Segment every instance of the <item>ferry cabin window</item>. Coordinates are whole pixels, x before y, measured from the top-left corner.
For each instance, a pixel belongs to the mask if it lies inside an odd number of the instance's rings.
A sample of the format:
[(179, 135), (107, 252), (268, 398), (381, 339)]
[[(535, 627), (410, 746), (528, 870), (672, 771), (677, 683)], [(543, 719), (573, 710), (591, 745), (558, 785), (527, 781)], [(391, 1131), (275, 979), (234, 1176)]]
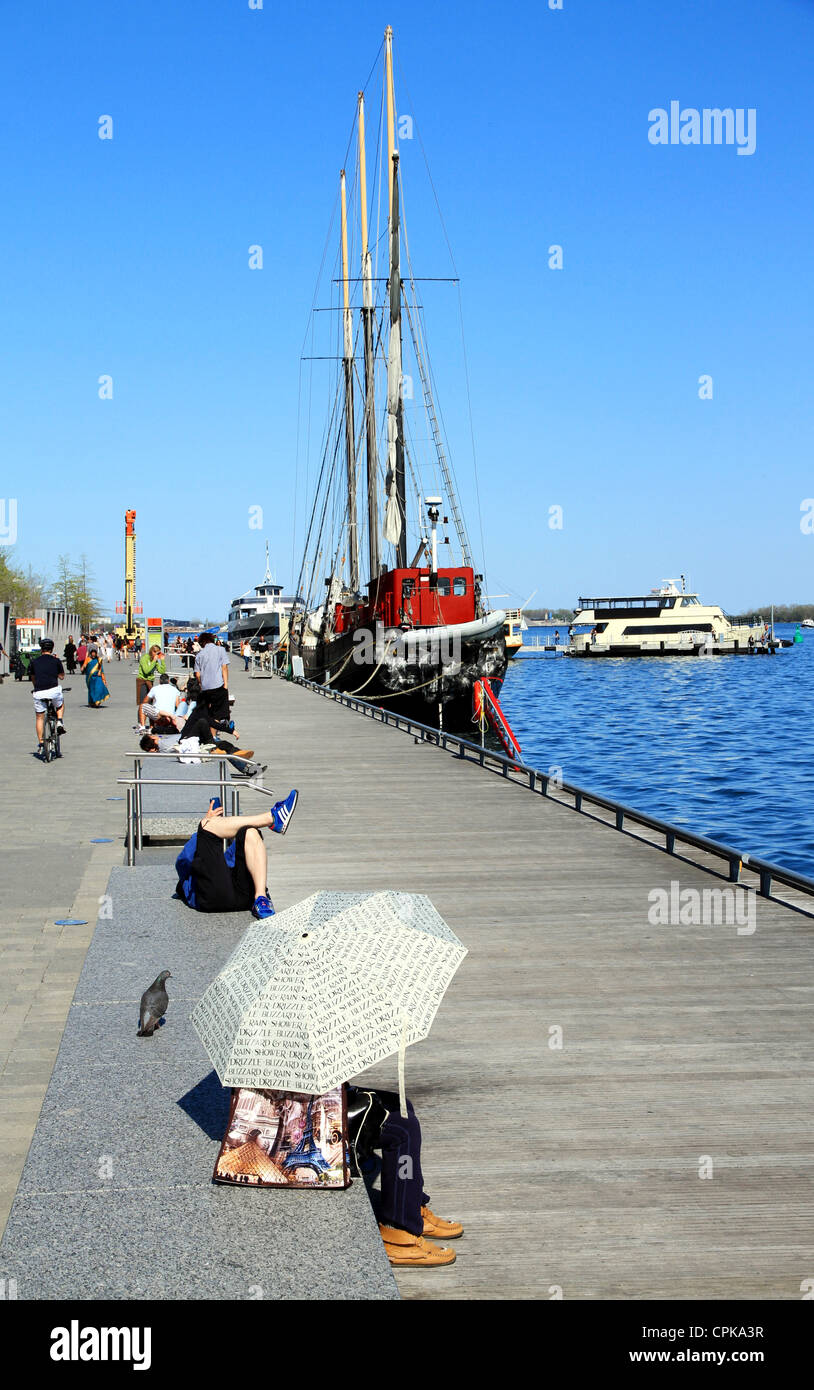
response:
[(450, 596), (451, 590), (451, 582), (449, 576), (442, 576), (438, 575), (438, 583), (437, 592), (440, 597), (445, 597)]
[(690, 634), (694, 632), (712, 632), (712, 624), (707, 622), (695, 622), (690, 625), (686, 623), (668, 623), (662, 622), (656, 625), (644, 624), (627, 625), (623, 630), (622, 635), (633, 637), (645, 635)]
[(453, 596), (464, 596), (466, 593), (466, 578), (463, 576), (455, 576), (453, 580)]

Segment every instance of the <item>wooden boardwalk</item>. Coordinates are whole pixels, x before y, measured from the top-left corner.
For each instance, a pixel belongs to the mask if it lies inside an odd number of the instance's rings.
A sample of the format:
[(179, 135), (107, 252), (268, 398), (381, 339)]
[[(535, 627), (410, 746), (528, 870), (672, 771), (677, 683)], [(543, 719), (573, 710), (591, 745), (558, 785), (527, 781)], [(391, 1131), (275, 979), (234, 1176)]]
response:
[[(282, 794), (296, 784), (302, 797), (289, 835), (270, 838), (270, 886), (278, 911), (319, 888), (390, 888), (426, 892), (469, 949), (427, 1040), (407, 1053), (407, 1084), (425, 1128), (425, 1177), (437, 1211), (466, 1223), (454, 1267), (397, 1276), (404, 1298), (714, 1298), (800, 1299), (802, 1281), (814, 1277), (809, 1028), (814, 997), (814, 919), (790, 908), (758, 899), (755, 933), (740, 936), (734, 926), (651, 926), (648, 894), (678, 879), (682, 889), (725, 886), (723, 880), (501, 778), (282, 680), (256, 681), (233, 670), (240, 735), (270, 764), (264, 783)], [(17, 791), (0, 814), (12, 855), (4, 878), (3, 946), (8, 1041), (0, 1095), (5, 1133), (15, 1141), (0, 1164), (8, 1202), (25, 1154), (111, 860), (123, 863), (124, 806), (112, 801), (123, 748), (133, 741), (133, 669), (112, 670), (112, 702), (103, 712), (83, 711), (78, 691), (64, 763), (43, 770), (30, 757), (30, 695), (19, 687), (3, 690), (9, 766)], [(89, 926), (63, 929), (46, 926), (71, 907)], [(370, 1075), (391, 1089), (397, 1080), (395, 1056)], [(176, 851), (154, 850), (149, 863), (170, 861)], [(44, 848), (49, 874), (36, 874), (37, 857)], [(99, 835), (116, 835), (116, 845), (90, 845)]]
[[(735, 926), (651, 926), (651, 889), (725, 887), (725, 881), (490, 773), (298, 687), (276, 680), (267, 687), (269, 781), (282, 792), (296, 784), (303, 792), (295, 824), (269, 874), (278, 909), (319, 888), (393, 888), (427, 893), (470, 950), (448, 993), (428, 1040), (407, 1051), (407, 1083), (424, 1127), (425, 1177), (436, 1208), (467, 1226), (453, 1268), (397, 1276), (407, 1298), (617, 1298), (801, 1298), (801, 1281), (814, 1275), (814, 1169), (809, 1132), (813, 1063), (809, 1042), (814, 996), (814, 921), (803, 913), (758, 898), (754, 933), (739, 935)], [(395, 1057), (369, 1075), (393, 1087)]]

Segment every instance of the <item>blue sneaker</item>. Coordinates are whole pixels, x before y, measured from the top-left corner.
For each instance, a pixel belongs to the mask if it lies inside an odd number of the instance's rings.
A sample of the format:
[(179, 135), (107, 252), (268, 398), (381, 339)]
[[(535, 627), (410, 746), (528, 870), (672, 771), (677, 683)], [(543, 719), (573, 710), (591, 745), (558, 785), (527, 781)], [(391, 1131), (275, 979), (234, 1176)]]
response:
[(258, 919), (266, 919), (276, 914), (271, 900), (266, 896), (261, 895), (256, 898), (252, 908), (252, 915)]
[(281, 834), (285, 834), (297, 804), (298, 798), (298, 791), (294, 788), (285, 799), (277, 803), (271, 808), (272, 824), (273, 830)]

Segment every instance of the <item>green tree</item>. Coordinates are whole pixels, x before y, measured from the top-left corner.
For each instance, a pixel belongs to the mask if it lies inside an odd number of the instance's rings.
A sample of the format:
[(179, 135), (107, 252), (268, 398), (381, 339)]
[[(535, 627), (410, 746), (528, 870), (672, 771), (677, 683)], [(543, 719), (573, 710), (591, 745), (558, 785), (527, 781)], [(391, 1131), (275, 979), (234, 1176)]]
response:
[(45, 606), (46, 595), (48, 588), (47, 582), (30, 568), (26, 572), (14, 562), (13, 552), (3, 547), (0, 551), (0, 600), (10, 603), (16, 615), (21, 617), (32, 616), (36, 608)]
[(82, 624), (85, 629), (93, 626), (100, 615), (100, 605), (98, 597), (93, 588), (93, 574), (85, 554), (82, 554), (77, 568), (75, 572), (73, 607), (80, 617)]
[(53, 584), (51, 595), (52, 605), (68, 610), (72, 608), (71, 599), (72, 595), (73, 579), (70, 563), (70, 557), (66, 555), (59, 555), (57, 562), (57, 572)]
[(99, 615), (100, 604), (93, 587), (93, 574), (86, 555), (82, 554), (78, 564), (73, 564), (69, 555), (59, 555), (57, 563), (57, 574), (50, 587), (50, 603), (77, 614), (82, 628), (86, 630), (94, 625)]

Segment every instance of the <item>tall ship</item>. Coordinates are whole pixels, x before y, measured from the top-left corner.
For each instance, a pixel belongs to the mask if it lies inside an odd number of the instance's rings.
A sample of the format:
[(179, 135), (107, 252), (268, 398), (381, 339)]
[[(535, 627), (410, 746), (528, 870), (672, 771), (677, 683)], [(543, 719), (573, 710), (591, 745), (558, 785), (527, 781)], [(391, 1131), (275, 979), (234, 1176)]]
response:
[[(404, 194), (397, 141), (398, 122), (393, 77), (392, 31), (388, 26), (383, 43), (384, 74), (379, 143), (370, 190), (367, 179), (364, 91), (358, 94), (355, 127), (355, 216), (350, 216), (347, 171), (340, 173), (336, 290), (333, 308), (335, 368), (332, 399), (297, 591), (304, 596), (291, 615), (289, 650), (294, 673), (436, 726), (464, 729), (472, 723), (474, 682), (487, 677), (497, 694), (506, 671), (505, 610), (489, 611), (474, 562), (435, 403), (423, 305), (419, 300), (402, 217)], [(351, 266), (349, 243), (355, 242), (358, 257)]]
[(698, 594), (679, 587), (674, 580), (667, 580), (645, 594), (613, 597), (581, 597), (569, 630), (570, 644), (566, 654), (578, 657), (626, 656), (707, 655), (765, 652), (792, 645), (788, 640), (774, 637), (773, 626), (759, 618), (729, 618), (718, 605), (705, 605)]
[(265, 575), (261, 584), (232, 599), (227, 620), (227, 636), (230, 647), (234, 649), (246, 640), (253, 642), (263, 637), (273, 649), (285, 647), (288, 635), (289, 618), (295, 603), (294, 596), (283, 596), (283, 587), (272, 580), (270, 571), (269, 548), (267, 542)]

